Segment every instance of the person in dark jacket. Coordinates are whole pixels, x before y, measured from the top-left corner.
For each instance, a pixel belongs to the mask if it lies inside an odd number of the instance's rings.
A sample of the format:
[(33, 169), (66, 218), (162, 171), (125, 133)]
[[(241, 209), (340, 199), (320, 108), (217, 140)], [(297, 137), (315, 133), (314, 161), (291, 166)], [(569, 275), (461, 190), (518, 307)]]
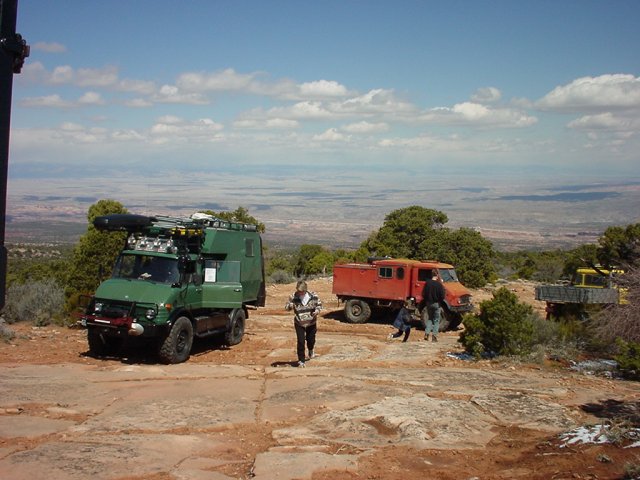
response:
[(389, 335), (389, 339), (393, 339), (398, 338), (404, 334), (403, 342), (407, 342), (410, 334), (412, 317), (416, 307), (415, 302), (413, 298), (408, 298), (405, 302), (403, 306), (399, 311), (394, 321), (393, 325), (397, 330), (397, 332)]
[(437, 338), (439, 331), (440, 318), (441, 312), (441, 306), (445, 299), (445, 289), (435, 273), (430, 280), (429, 278), (425, 283), (423, 291), (422, 307), (427, 309), (427, 318), (425, 318), (425, 334), (424, 339), (428, 341), (430, 333), (432, 342), (438, 342)]
[(322, 307), (319, 297), (313, 292), (309, 292), (305, 280), (297, 281), (296, 290), (290, 297), (285, 306), (285, 310), (294, 310), (294, 325), (296, 333), (297, 343), (297, 347), (298, 367), (305, 367), (305, 341), (309, 352), (309, 360), (315, 357), (314, 349), (316, 340), (317, 324), (317, 317)]

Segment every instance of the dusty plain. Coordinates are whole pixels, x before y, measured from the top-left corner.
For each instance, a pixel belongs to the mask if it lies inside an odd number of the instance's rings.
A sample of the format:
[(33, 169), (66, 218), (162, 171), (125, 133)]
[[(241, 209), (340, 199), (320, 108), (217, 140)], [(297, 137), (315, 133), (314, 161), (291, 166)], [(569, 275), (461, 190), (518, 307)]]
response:
[[(94, 358), (88, 355), (85, 331), (52, 326), (39, 328), (26, 324), (11, 325), (17, 337), (0, 345), (0, 479), (98, 480), (349, 479), (620, 479), (628, 465), (640, 466), (640, 445), (624, 437), (618, 445), (605, 440), (604, 429), (594, 442), (576, 443), (576, 428), (593, 425), (625, 425), (629, 433), (640, 425), (640, 385), (575, 371), (560, 363), (522, 363), (511, 361), (464, 361), (451, 354), (461, 352), (456, 331), (443, 334), (439, 343), (424, 342), (422, 330), (414, 329), (408, 343), (389, 341), (388, 318), (363, 325), (345, 324), (327, 278), (309, 284), (324, 299), (325, 307), (320, 323), (317, 350), (319, 357), (307, 362), (307, 368), (295, 368), (294, 335), (290, 315), (281, 309), (292, 285), (269, 285), (267, 307), (251, 312), (243, 343), (228, 349), (215, 339), (196, 342), (190, 361), (177, 365), (157, 365), (150, 354), (127, 350), (117, 358)], [(540, 309), (529, 283), (508, 285), (521, 299)], [(489, 289), (474, 291), (476, 303), (492, 295)]]

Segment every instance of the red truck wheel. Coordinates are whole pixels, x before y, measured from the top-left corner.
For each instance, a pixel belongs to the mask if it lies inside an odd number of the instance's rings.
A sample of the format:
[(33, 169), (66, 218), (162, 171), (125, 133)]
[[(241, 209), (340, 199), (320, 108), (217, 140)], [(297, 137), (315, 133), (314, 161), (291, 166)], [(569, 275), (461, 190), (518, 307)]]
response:
[(357, 299), (350, 299), (345, 302), (344, 313), (349, 322), (354, 323), (365, 323), (370, 319), (371, 315), (371, 308), (367, 302), (363, 300)]

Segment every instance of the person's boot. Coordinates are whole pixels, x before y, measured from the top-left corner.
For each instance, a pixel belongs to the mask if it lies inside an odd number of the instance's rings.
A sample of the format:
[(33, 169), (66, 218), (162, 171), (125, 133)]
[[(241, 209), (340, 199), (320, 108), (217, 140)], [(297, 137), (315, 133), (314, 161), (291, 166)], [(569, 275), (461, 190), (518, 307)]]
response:
[(432, 342), (438, 342), (437, 335), (433, 334), (432, 337)]
[(409, 336), (410, 334), (410, 330), (409, 330), (405, 332), (404, 337), (402, 341), (403, 343), (408, 341)]

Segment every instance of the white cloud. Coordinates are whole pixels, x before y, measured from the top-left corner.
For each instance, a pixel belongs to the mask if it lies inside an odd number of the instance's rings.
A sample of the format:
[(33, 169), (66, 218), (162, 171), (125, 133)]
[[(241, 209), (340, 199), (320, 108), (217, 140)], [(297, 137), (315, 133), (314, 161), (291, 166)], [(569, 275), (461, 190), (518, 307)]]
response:
[(45, 81), (43, 80), (48, 74), (46, 69), (42, 63), (37, 61), (32, 62), (26, 62), (22, 70), (21, 74), (15, 77), (16, 81), (20, 82), (29, 83), (40, 83)]
[(78, 99), (78, 105), (104, 105), (105, 102), (100, 94), (95, 92), (87, 92)]
[(463, 102), (450, 108), (446, 107), (440, 107), (427, 111), (419, 116), (419, 120), (426, 123), (450, 125), (462, 125), (484, 127), (517, 128), (528, 127), (534, 125), (538, 121), (536, 117), (530, 116), (519, 110), (507, 108), (493, 108), (473, 102)]
[(313, 140), (322, 141), (337, 142), (342, 141), (346, 141), (350, 139), (350, 137), (341, 133), (335, 128), (331, 128), (320, 134), (312, 136)]
[(640, 108), (640, 78), (627, 74), (609, 74), (596, 77), (581, 77), (566, 85), (558, 86), (535, 103), (539, 109), (564, 112), (595, 111), (625, 109), (631, 108), (636, 109)]
[(77, 70), (68, 65), (57, 66), (50, 73), (39, 61), (34, 63), (25, 65), (24, 70), (25, 75), (29, 81), (51, 85), (73, 85), (85, 87), (108, 88), (118, 84), (118, 69), (113, 66), (107, 66), (99, 69), (83, 68)]
[(233, 123), (234, 128), (242, 129), (265, 130), (274, 130), (295, 129), (300, 126), (299, 122), (295, 120), (280, 118), (272, 118), (270, 119), (248, 119), (238, 120)]
[(130, 79), (124, 79), (117, 82), (116, 89), (120, 91), (131, 92), (139, 94), (147, 95), (151, 94), (155, 91), (157, 87), (155, 83), (151, 81), (138, 80)]
[(155, 83), (151, 81), (131, 79), (119, 79), (118, 69), (114, 66), (108, 66), (98, 69), (81, 68), (77, 70), (68, 65), (57, 66), (50, 72), (38, 61), (25, 63), (22, 74), (18, 76), (19, 80), (32, 83), (37, 83), (49, 85), (73, 85), (83, 87), (105, 88), (122, 91), (148, 95), (153, 93), (157, 88)]
[(374, 89), (362, 95), (346, 100), (341, 103), (332, 103), (331, 110), (337, 113), (364, 114), (381, 114), (385, 113), (392, 114), (408, 113), (417, 111), (416, 107), (410, 103), (401, 100), (396, 97), (393, 90), (378, 89)]
[(63, 100), (58, 94), (49, 95), (38, 97), (28, 97), (23, 99), (19, 102), (22, 107), (30, 108), (34, 107), (55, 108), (69, 108), (74, 106), (73, 103)]
[(87, 92), (74, 101), (65, 100), (57, 94), (39, 97), (28, 97), (23, 99), (19, 102), (21, 107), (30, 108), (63, 108), (67, 109), (72, 108), (92, 106), (100, 106), (106, 103), (100, 94), (96, 92)]
[(176, 85), (183, 90), (189, 92), (224, 91), (239, 91), (248, 89), (256, 77), (256, 74), (239, 74), (233, 69), (229, 68), (221, 71), (209, 73), (201, 73), (193, 72), (181, 74), (176, 81)]
[(60, 129), (64, 131), (71, 132), (75, 132), (82, 131), (86, 128), (85, 127), (79, 124), (71, 122), (64, 122), (64, 123), (60, 125)]
[(65, 45), (55, 42), (37, 42), (31, 47), (37, 51), (41, 51), (47, 53), (64, 53), (68, 50)]
[(624, 120), (614, 116), (609, 112), (600, 114), (584, 116), (578, 119), (572, 121), (567, 125), (571, 128), (580, 129), (616, 129), (623, 128), (627, 129), (631, 126), (629, 120)]
[(74, 79), (73, 80), (75, 85), (82, 87), (96, 87), (107, 88), (116, 85), (118, 81), (118, 69), (114, 66), (107, 66), (100, 69), (82, 68), (75, 71)]
[(131, 99), (124, 102), (124, 105), (128, 107), (137, 108), (144, 108), (153, 106), (153, 102), (150, 101), (145, 99), (139, 98), (134, 98), (136, 99)]
[(182, 92), (178, 87), (169, 85), (163, 85), (158, 92), (151, 97), (154, 102), (161, 103), (186, 104), (197, 105), (205, 105), (209, 103), (209, 100), (203, 95), (196, 93), (190, 93)]
[(299, 84), (287, 79), (281, 79), (274, 81), (268, 81), (266, 75), (262, 72), (255, 72), (244, 74), (237, 72), (231, 68), (213, 72), (190, 72), (179, 75), (175, 85), (183, 91), (200, 93), (211, 92), (236, 92), (254, 95), (260, 95), (291, 100), (311, 100), (328, 98), (345, 97), (348, 93), (347, 88), (337, 82), (323, 79)]
[(485, 106), (475, 103), (467, 102), (462, 103), (454, 105), (451, 111), (458, 116), (460, 116), (467, 120), (471, 121), (475, 121), (485, 119), (491, 115), (491, 110)]
[(314, 98), (321, 97), (344, 97), (348, 94), (346, 87), (334, 81), (320, 80), (300, 84), (299, 88), (301, 97), (310, 97)]
[(475, 102), (484, 104), (489, 103), (495, 103), (501, 99), (501, 92), (497, 88), (491, 87), (484, 87), (478, 89), (470, 98)]
[(363, 134), (370, 133), (376, 133), (385, 132), (389, 130), (389, 125), (383, 122), (373, 123), (365, 121), (344, 125), (341, 129), (346, 132), (351, 133)]
[(636, 140), (640, 137), (640, 118), (634, 115), (628, 115), (614, 114), (609, 112), (592, 115), (586, 115), (569, 123), (568, 127), (577, 131), (585, 132), (589, 142), (584, 147), (588, 149), (604, 148), (615, 154), (622, 153), (624, 149), (632, 153), (634, 157), (637, 150)]
[(51, 74), (44, 80), (48, 83), (55, 84), (68, 84), (72, 83), (74, 75), (73, 67), (67, 65), (65, 66), (61, 66), (55, 67)]
[(316, 101), (306, 101), (302, 102), (299, 102), (287, 107), (275, 107), (264, 113), (259, 109), (252, 110), (249, 115), (258, 117), (265, 115), (270, 118), (276, 118), (302, 120), (312, 120), (329, 119), (333, 118), (333, 114), (328, 110), (322, 102)]
[(162, 124), (169, 124), (173, 125), (184, 124), (185, 120), (182, 118), (177, 116), (171, 115), (166, 115), (162, 116), (157, 119), (157, 123)]
[(156, 123), (150, 128), (150, 133), (155, 141), (167, 142), (170, 141), (178, 142), (197, 141), (210, 141), (216, 138), (217, 134), (225, 127), (221, 124), (216, 122), (208, 118), (204, 118), (193, 121), (187, 121), (181, 118), (173, 116), (165, 116), (158, 119)]

